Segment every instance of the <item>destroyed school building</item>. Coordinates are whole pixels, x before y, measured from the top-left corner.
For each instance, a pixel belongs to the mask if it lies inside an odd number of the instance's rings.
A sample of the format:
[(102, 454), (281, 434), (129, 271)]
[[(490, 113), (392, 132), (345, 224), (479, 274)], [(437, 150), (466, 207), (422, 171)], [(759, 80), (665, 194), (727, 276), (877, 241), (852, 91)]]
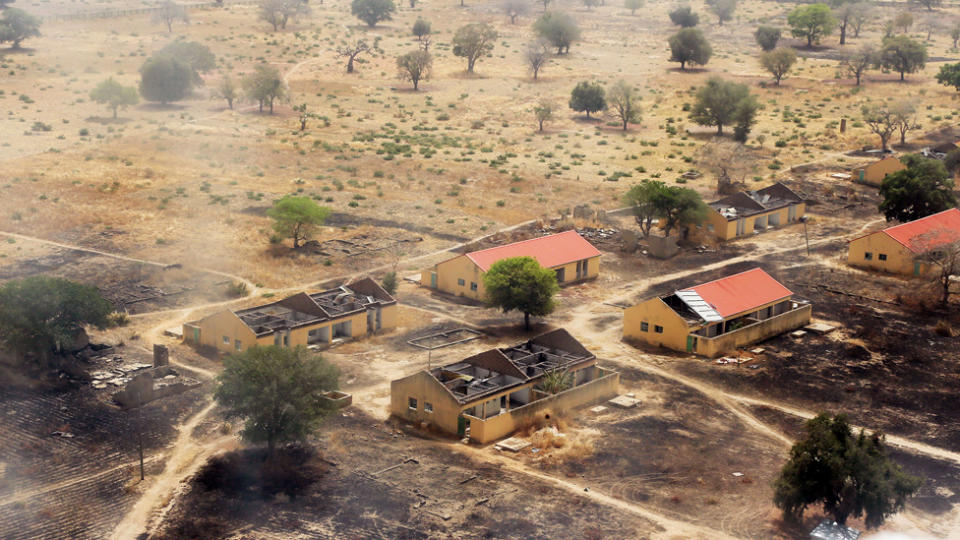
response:
[(936, 214), (871, 233), (850, 241), (848, 248), (848, 262), (851, 266), (909, 276), (924, 276), (935, 270), (934, 265), (923, 260), (924, 256), (947, 245), (960, 241), (960, 210), (953, 208)]
[(651, 299), (626, 309), (623, 318), (623, 338), (712, 358), (748, 345), (809, 324), (813, 307), (806, 301), (794, 299), (793, 293), (761, 269), (757, 268), (748, 271)]
[(525, 256), (534, 258), (542, 267), (554, 270), (560, 286), (598, 277), (600, 252), (577, 232), (572, 230), (560, 233), (467, 253), (439, 263), (421, 274), (421, 284), (442, 292), (481, 301), (485, 295), (483, 276), (494, 263), (502, 259)]
[(779, 182), (765, 188), (754, 191), (742, 191), (708, 204), (709, 211), (706, 220), (696, 227), (701, 229), (705, 228), (707, 233), (722, 241), (762, 232), (768, 229), (796, 222), (805, 214), (806, 206), (802, 197), (783, 184)]
[[(424, 424), (447, 434), (465, 437), (482, 444), (497, 440), (528, 424), (538, 412), (548, 409), (556, 414), (581, 406), (610, 398), (616, 394), (619, 386), (619, 374), (599, 367), (595, 356), (565, 330), (558, 329), (511, 347), (488, 350), (451, 364), (425, 370), (391, 382), (391, 415), (419, 424)], [(542, 385), (547, 377), (562, 373), (566, 384), (555, 393), (551, 393)]]
[(365, 278), (344, 286), (313, 294), (300, 293), (272, 303), (235, 311), (225, 310), (196, 321), (188, 322), (183, 325), (184, 342), (199, 346), (212, 347), (224, 352), (240, 352), (253, 345), (265, 346), (274, 345), (285, 347), (306, 346), (311, 348), (324, 346), (340, 341), (375, 333), (381, 330), (396, 327), (396, 300), (371, 278)]

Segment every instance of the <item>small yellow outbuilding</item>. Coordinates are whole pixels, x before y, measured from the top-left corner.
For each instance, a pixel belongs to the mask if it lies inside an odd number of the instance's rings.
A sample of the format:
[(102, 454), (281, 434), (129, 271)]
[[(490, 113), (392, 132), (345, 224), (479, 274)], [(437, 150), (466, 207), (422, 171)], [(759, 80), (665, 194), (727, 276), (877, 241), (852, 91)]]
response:
[(855, 181), (866, 184), (879, 187), (888, 175), (907, 168), (897, 157), (890, 156), (865, 166), (853, 170), (852, 173)]

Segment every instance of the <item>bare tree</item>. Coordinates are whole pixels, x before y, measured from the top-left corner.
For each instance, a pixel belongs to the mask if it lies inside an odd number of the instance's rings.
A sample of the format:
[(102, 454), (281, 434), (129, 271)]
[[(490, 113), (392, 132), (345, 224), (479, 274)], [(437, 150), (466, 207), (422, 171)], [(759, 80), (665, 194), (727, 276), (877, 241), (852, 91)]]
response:
[(855, 77), (857, 86), (860, 86), (865, 71), (877, 63), (878, 57), (877, 51), (870, 45), (864, 45), (858, 50), (847, 53), (841, 65), (846, 72), (851, 76)]
[(900, 146), (905, 145), (905, 136), (907, 132), (913, 129), (918, 129), (916, 108), (912, 103), (906, 102), (898, 102), (892, 108), (896, 124), (896, 128), (900, 134)]
[(432, 55), (426, 50), (421, 49), (409, 52), (397, 58), (398, 75), (400, 79), (410, 81), (413, 85), (415, 91), (418, 90), (419, 81), (429, 78), (432, 68)]
[(235, 81), (230, 76), (224, 76), (220, 81), (218, 85), (214, 90), (214, 96), (226, 100), (230, 109), (233, 109), (234, 101), (238, 100), (240, 96), (240, 90)]
[(880, 137), (881, 141), (881, 148), (884, 152), (888, 150), (888, 142), (893, 133), (897, 130), (898, 124), (897, 116), (891, 107), (883, 104), (869, 106), (865, 104), (862, 108), (863, 119), (870, 131)]
[(271, 24), (274, 31), (281, 29), (285, 29), (287, 24), (291, 20), (296, 21), (298, 17), (308, 15), (310, 11), (308, 4), (301, 0), (260, 0), (258, 7), (258, 17), (262, 20)]
[(755, 167), (755, 156), (744, 144), (718, 137), (699, 148), (694, 157), (695, 163), (699, 166), (705, 168), (717, 177), (717, 192), (721, 194), (727, 194), (735, 192), (738, 186), (742, 185), (745, 178)]
[(942, 306), (947, 307), (951, 296), (960, 294), (960, 289), (954, 287), (954, 283), (960, 278), (960, 238), (955, 230), (937, 229), (921, 235), (912, 242), (915, 249), (921, 253), (917, 258), (917, 261), (927, 266), (931, 280), (935, 283), (939, 291), (939, 300)]
[(515, 24), (517, 16), (525, 15), (529, 12), (530, 4), (529, 0), (503, 0), (502, 9), (510, 19), (511, 24)]
[(532, 71), (534, 80), (537, 80), (540, 70), (550, 61), (550, 49), (549, 45), (546, 41), (541, 39), (528, 44), (524, 56), (526, 62)]
[(621, 79), (612, 85), (610, 89), (606, 92), (606, 99), (610, 115), (617, 119), (621, 124), (624, 131), (628, 129), (629, 123), (635, 123), (640, 121), (640, 114), (641, 110), (638, 102), (639, 98), (638, 93), (632, 85)]
[(338, 56), (347, 58), (346, 73), (354, 73), (354, 61), (359, 55), (369, 51), (370, 49), (364, 40), (360, 39), (354, 44), (349, 46), (339, 47), (336, 50)]
[(318, 117), (315, 113), (309, 112), (307, 103), (301, 103), (301, 104), (294, 106), (293, 110), (298, 113), (298, 119), (300, 123), (300, 132), (305, 131), (309, 119)]
[(182, 6), (170, 0), (165, 0), (160, 6), (158, 11), (154, 14), (153, 18), (154, 22), (164, 23), (167, 27), (169, 32), (172, 32), (172, 24), (177, 21), (188, 23), (189, 19), (186, 9)]
[(875, 7), (868, 1), (861, 1), (850, 5), (850, 14), (849, 23), (855, 38), (859, 38), (863, 26), (872, 18)]

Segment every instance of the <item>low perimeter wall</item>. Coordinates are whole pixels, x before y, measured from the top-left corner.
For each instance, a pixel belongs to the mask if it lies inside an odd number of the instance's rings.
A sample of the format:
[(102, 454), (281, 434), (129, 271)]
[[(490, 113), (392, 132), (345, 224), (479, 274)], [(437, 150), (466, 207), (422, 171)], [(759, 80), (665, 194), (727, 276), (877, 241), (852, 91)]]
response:
[(713, 338), (699, 337), (698, 354), (713, 358), (722, 354), (735, 351), (739, 347), (760, 341), (809, 324), (812, 312), (812, 305), (807, 305)]
[(538, 412), (548, 409), (556, 414), (578, 407), (607, 399), (618, 393), (620, 373), (596, 368), (602, 372), (599, 378), (562, 392), (483, 420), (469, 415), (463, 415), (470, 420), (470, 439), (482, 444), (497, 440), (510, 434), (517, 429), (529, 423)]

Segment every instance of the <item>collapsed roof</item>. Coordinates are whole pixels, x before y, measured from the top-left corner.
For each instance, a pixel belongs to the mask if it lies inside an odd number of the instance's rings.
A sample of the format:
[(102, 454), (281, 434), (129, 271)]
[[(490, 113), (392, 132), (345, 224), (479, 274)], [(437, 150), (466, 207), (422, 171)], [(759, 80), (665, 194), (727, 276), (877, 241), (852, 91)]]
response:
[(708, 204), (712, 208), (729, 221), (762, 213), (792, 205), (804, 201), (801, 197), (782, 183), (778, 182), (765, 188), (754, 191), (742, 191), (719, 200)]

